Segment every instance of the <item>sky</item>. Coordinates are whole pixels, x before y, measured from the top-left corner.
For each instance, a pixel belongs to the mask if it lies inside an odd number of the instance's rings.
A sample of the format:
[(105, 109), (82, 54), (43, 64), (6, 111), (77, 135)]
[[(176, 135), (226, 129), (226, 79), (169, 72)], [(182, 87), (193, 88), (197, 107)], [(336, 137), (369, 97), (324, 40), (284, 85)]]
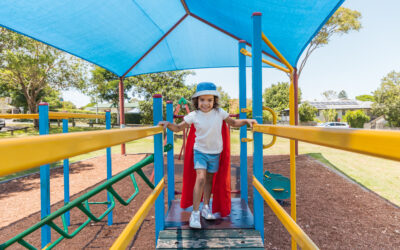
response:
[[(337, 92), (345, 90), (349, 98), (354, 99), (357, 95), (370, 94), (379, 87), (381, 79), (393, 70), (400, 72), (400, 0), (346, 0), (342, 6), (359, 11), (362, 15), (361, 21), (363, 28), (358, 32), (354, 32), (341, 36), (333, 36), (329, 44), (314, 51), (310, 57), (299, 79), (299, 87), (302, 92), (302, 100), (323, 100), (321, 93), (327, 90), (333, 90)], [(239, 93), (237, 68), (221, 68), (217, 69), (207, 69), (193, 70), (196, 74), (187, 78), (185, 83), (190, 84), (206, 81), (210, 81), (221, 87), (232, 98), (238, 98)], [(263, 69), (263, 90), (278, 82), (289, 81), (287, 75), (280, 71), (273, 69)], [(71, 101), (80, 108), (90, 102), (90, 98), (77, 91), (64, 91), (63, 98), (67, 101)], [(247, 71), (247, 96), (251, 99), (251, 70), (250, 67)]]

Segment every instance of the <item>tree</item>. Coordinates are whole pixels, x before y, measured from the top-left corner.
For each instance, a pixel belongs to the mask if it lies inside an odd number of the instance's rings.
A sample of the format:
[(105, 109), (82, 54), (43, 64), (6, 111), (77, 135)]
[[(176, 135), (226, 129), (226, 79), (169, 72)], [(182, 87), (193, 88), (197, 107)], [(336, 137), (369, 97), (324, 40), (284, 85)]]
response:
[[(276, 84), (272, 84), (271, 87), (265, 89), (263, 96), (264, 100), (264, 105), (273, 109), (278, 114), (282, 111), (288, 108), (289, 108), (289, 83), (287, 82), (279, 82)], [(301, 91), (299, 88), (298, 95), (298, 100), (300, 103), (301, 97)]]
[(9, 93), (20, 93), (25, 99), (29, 113), (37, 113), (38, 104), (50, 90), (63, 90), (73, 87), (80, 89), (85, 88), (85, 72), (84, 74), (85, 65), (81, 60), (49, 46), (29, 38), (7, 30), (0, 27), (0, 85), (7, 89)]
[(364, 101), (370, 101), (375, 102), (375, 100), (374, 96), (370, 95), (361, 95), (354, 97), (357, 99), (355, 100)]
[(316, 116), (316, 114), (318, 111), (318, 109), (313, 106), (308, 102), (305, 102), (301, 104), (299, 108), (299, 117), (300, 121), (304, 122), (313, 121)]
[[(157, 93), (163, 95), (163, 110), (165, 111), (165, 102), (167, 100), (173, 101), (174, 105), (177, 105), (178, 101), (183, 97), (190, 102), (191, 98), (195, 91), (195, 86), (193, 85), (186, 86), (184, 83), (186, 76), (193, 73), (190, 71), (170, 71), (168, 72), (154, 73), (136, 76), (132, 78), (135, 84), (133, 95), (136, 97), (141, 97), (142, 101), (139, 102), (139, 106), (142, 116), (141, 123), (147, 124), (151, 124), (153, 120), (152, 116), (153, 112), (153, 95)], [(164, 113), (165, 118), (165, 112)]]
[(344, 99), (344, 100), (348, 99), (348, 96), (345, 90), (343, 90), (339, 92), (338, 97), (340, 99)]
[(337, 92), (333, 90), (329, 90), (325, 91), (321, 94), (324, 96), (326, 100), (330, 100), (337, 99), (338, 97)]
[(225, 90), (224, 92), (221, 86), (217, 87), (217, 90), (220, 94), (219, 103), (220, 108), (221, 108), (227, 111), (228, 113), (229, 109), (229, 101), (230, 97), (229, 96), (227, 92), (226, 94)]
[(364, 111), (360, 110), (355, 110), (357, 111), (347, 111), (344, 117), (344, 121), (348, 122), (351, 128), (363, 128), (364, 124), (365, 123), (369, 121), (370, 121), (370, 117), (365, 114)]
[(331, 109), (327, 110), (323, 110), (322, 113), (326, 122), (330, 122), (335, 121), (337, 120), (338, 114), (335, 110)]
[(328, 44), (333, 35), (341, 35), (346, 34), (352, 31), (359, 31), (362, 27), (360, 22), (361, 14), (357, 11), (349, 9), (344, 7), (340, 7), (331, 17), (325, 24), (321, 29), (318, 34), (314, 37), (308, 46), (307, 50), (298, 70), (298, 76), (299, 78), (310, 56), (316, 49), (324, 46)]
[(372, 106), (372, 110), (374, 114), (379, 116), (384, 115), (390, 126), (400, 127), (400, 72), (391, 71), (381, 80), (381, 84), (379, 88), (374, 92), (374, 97), (376, 101)]

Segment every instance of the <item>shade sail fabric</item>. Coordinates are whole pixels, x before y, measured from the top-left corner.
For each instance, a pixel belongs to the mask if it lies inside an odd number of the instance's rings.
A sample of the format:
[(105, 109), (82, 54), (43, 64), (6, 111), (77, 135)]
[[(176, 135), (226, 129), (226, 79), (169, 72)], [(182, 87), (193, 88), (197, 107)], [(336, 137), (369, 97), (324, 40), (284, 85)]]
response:
[[(120, 76), (124, 75), (129, 76), (154, 72), (184, 69), (230, 67), (238, 67), (238, 39), (242, 39), (252, 45), (252, 12), (262, 12), (262, 30), (270, 40), (285, 57), (291, 65), (295, 66), (303, 50), (322, 26), (342, 3), (343, 0), (193, 0), (67, 0), (60, 1), (48, 0), (1, 0), (0, 5), (0, 25), (48, 44), (100, 66)], [(263, 51), (273, 55), (272, 51), (264, 44)], [(246, 48), (251, 51), (251, 47)]]

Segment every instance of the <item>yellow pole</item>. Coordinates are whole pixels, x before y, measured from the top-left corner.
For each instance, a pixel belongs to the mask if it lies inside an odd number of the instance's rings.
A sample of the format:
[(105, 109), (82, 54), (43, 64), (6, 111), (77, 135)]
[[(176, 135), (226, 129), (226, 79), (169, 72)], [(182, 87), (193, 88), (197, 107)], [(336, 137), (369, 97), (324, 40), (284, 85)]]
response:
[[(281, 66), (279, 66), (279, 65), (262, 58), (262, 62), (278, 69), (285, 72), (290, 73), (290, 70)], [(246, 56), (252, 57), (252, 53), (243, 48), (239, 51)]]
[(262, 39), (268, 46), (281, 60), (287, 67), (290, 71), (291, 72), (295, 71), (294, 70), (292, 66), (289, 63), (283, 56), (275, 47), (269, 40), (265, 35), (266, 34), (262, 33)]
[[(295, 140), (290, 140), (290, 181), (291, 187), (290, 185), (291, 193), (291, 215), (292, 219), (296, 222), (296, 173), (295, 150)], [(294, 85), (294, 81), (293, 72), (290, 76), (289, 102), (289, 106), (290, 118), (289, 122), (291, 126), (295, 126), (295, 106)], [(292, 237), (292, 248), (293, 250), (297, 249), (296, 240)]]

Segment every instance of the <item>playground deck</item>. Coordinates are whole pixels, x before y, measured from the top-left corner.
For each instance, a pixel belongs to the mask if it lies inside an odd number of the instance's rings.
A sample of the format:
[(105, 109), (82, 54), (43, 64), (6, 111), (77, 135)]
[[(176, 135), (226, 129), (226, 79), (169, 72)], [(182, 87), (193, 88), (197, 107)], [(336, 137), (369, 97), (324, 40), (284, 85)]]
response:
[[(297, 157), (298, 213), (298, 223), (321, 249), (400, 249), (400, 209), (377, 196), (328, 169), (309, 157), (303, 155)], [(72, 239), (62, 241), (56, 249), (108, 249), (127, 224), (151, 191), (141, 179), (137, 178), (140, 192), (133, 203), (126, 207), (117, 204), (114, 213), (114, 225), (107, 226), (106, 220), (99, 223), (93, 223)], [(266, 205), (264, 209), (265, 217), (265, 249), (290, 249), (290, 236)], [(133, 249), (155, 249), (154, 232), (154, 210), (153, 208), (129, 246)], [(14, 220), (9, 226), (0, 228), (0, 241), (1, 243), (39, 221), (40, 213), (39, 211)], [(289, 156), (264, 156), (264, 169), (288, 176), (289, 168)], [(121, 181), (116, 187), (124, 197), (128, 197), (133, 189), (128, 179)], [(84, 221), (81, 211), (71, 210), (72, 226), (77, 227)], [(182, 185), (180, 168), (183, 161), (176, 160), (176, 190), (180, 190)], [(36, 232), (27, 238), (30, 243), (40, 246), (40, 233)], [(25, 207), (30, 208), (34, 199), (12, 203), (17, 207)], [(2, 183), (0, 187), (0, 201), (3, 202), (12, 186), (5, 189)], [(89, 179), (94, 178), (88, 169), (81, 169), (78, 174)], [(25, 183), (21, 180), (18, 185), (21, 191), (12, 193), (14, 199), (25, 192), (22, 188)], [(232, 189), (237, 189), (236, 170), (232, 168)], [(148, 166), (143, 169), (146, 175), (150, 176), (153, 166)], [(62, 206), (62, 200), (52, 206), (52, 212)], [(249, 189), (249, 205), (252, 210), (252, 189)], [(233, 166), (238, 166), (239, 157), (232, 157)], [(251, 173), (252, 160), (249, 156), (249, 173)], [(92, 209), (96, 212), (103, 211), (101, 206)], [(86, 192), (87, 190), (74, 195), (71, 200)], [(10, 219), (1, 214), (0, 221)], [(53, 187), (52, 192), (62, 192), (61, 187), (58, 191)], [(104, 201), (105, 194), (99, 194)], [(289, 206), (283, 206), (289, 212)], [(105, 172), (106, 168), (100, 167)], [(175, 197), (179, 200), (179, 194)], [(10, 183), (6, 185), (16, 185)], [(235, 198), (239, 196), (231, 195)]]

